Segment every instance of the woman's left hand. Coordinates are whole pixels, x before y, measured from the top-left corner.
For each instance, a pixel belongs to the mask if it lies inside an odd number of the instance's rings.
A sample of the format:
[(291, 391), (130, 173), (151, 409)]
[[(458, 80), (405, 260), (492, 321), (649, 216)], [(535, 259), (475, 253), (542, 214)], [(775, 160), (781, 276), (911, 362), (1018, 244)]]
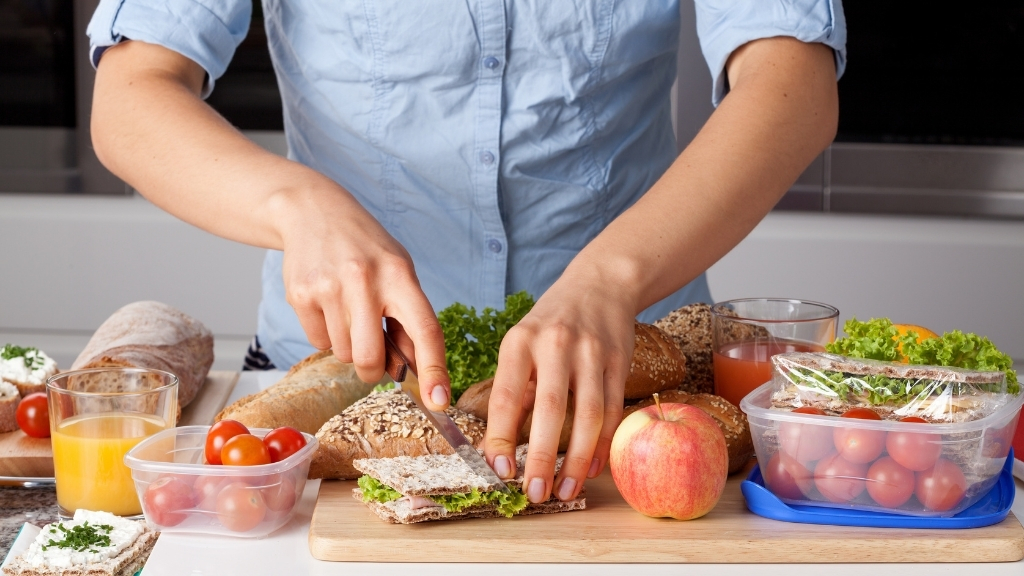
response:
[[(561, 500), (570, 500), (576, 497), (585, 480), (599, 474), (608, 460), (611, 441), (622, 414), (624, 384), (629, 372), (634, 342), (634, 300), (623, 284), (601, 276), (592, 268), (579, 274), (571, 267), (538, 301), (530, 313), (507, 333), (500, 347), (498, 365), (488, 407), (489, 419), (484, 445), (487, 461), (501, 478), (513, 478), (516, 473), (515, 449), (522, 415), (532, 407), (534, 412), (524, 478), (524, 491), (532, 503), (546, 501), (552, 492)], [(573, 390), (574, 408), (572, 435), (558, 479), (553, 476), (569, 390)]]

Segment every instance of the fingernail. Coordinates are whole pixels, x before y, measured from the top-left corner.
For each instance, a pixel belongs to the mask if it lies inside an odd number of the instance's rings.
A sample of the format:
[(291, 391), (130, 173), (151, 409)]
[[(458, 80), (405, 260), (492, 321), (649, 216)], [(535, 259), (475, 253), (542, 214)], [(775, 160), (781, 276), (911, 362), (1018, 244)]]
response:
[(598, 458), (594, 458), (589, 468), (587, 478), (593, 478), (597, 476), (600, 470), (600, 461)]
[(436, 386), (432, 389), (430, 397), (432, 401), (435, 405), (442, 406), (447, 406), (449, 402), (447, 393), (443, 386)]
[(533, 478), (528, 485), (527, 495), (530, 502), (535, 503), (543, 502), (547, 497), (547, 493), (545, 487), (545, 482), (539, 478)]
[(511, 477), (512, 473), (509, 459), (503, 455), (497, 455), (493, 462), (495, 473), (501, 478), (506, 479)]
[(570, 500), (573, 496), (577, 483), (575, 479), (567, 476), (562, 482), (558, 492), (559, 499), (565, 501)]

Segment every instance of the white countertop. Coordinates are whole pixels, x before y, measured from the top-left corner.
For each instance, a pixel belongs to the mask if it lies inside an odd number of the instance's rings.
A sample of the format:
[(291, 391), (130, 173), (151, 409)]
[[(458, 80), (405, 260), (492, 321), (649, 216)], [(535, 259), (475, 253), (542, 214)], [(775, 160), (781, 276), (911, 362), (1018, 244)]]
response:
[[(750, 571), (752, 567), (727, 564), (670, 565), (574, 564), (486, 564), (487, 558), (478, 558), (474, 564), (339, 563), (318, 561), (310, 555), (307, 542), (310, 521), (319, 487), (319, 481), (309, 481), (295, 516), (288, 525), (268, 537), (253, 540), (203, 535), (162, 534), (141, 576), (209, 576), (231, 574), (258, 575), (264, 574), (334, 576), (360, 574), (433, 575), (444, 576), (462, 574), (497, 576), (522, 576), (525, 569), (532, 576), (585, 574), (591, 576), (643, 572), (644, 576), (657, 576), (665, 574), (708, 575), (727, 575)], [(784, 576), (862, 576), (868, 570), (877, 575), (926, 576), (978, 574), (998, 576), (1024, 576), (1024, 561), (1013, 563), (985, 564), (874, 564), (870, 566), (845, 564), (778, 564), (757, 566), (757, 576)], [(230, 401), (267, 387), (281, 377), (282, 372), (243, 372)], [(1017, 493), (1012, 510), (1018, 518), (1024, 518), (1024, 482), (1016, 479)], [(382, 559), (387, 557), (387, 550), (380, 550)], [(430, 557), (430, 550), (423, 550), (424, 558)], [(637, 550), (638, 557), (642, 557), (643, 551)]]

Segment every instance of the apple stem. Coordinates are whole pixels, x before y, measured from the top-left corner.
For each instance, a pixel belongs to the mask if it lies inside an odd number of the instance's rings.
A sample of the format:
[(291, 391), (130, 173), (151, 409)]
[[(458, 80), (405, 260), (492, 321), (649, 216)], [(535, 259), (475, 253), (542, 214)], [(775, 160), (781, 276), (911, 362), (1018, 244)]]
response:
[(653, 397), (658, 410), (660, 419), (665, 420), (664, 414), (660, 404), (660, 398), (658, 393), (653, 393)]

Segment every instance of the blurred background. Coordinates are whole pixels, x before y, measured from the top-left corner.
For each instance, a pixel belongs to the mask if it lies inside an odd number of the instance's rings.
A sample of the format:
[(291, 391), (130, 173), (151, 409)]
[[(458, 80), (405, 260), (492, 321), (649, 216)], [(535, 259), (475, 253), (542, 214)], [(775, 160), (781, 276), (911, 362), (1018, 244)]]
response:
[[(847, 2), (849, 66), (840, 84), (840, 127), (835, 143), (812, 164), (774, 210), (750, 236), (708, 272), (714, 299), (765, 296), (811, 299), (838, 306), (843, 318), (884, 316), (941, 331), (957, 328), (985, 334), (1020, 363), (1024, 361), (1024, 103), (1024, 0), (1000, 0), (952, 6), (917, 0)], [(0, 0), (0, 179), (0, 341), (41, 347), (67, 368), (99, 323), (122, 305), (140, 299), (162, 300), (200, 319), (216, 333), (217, 369), (237, 369), (255, 328), (263, 251), (217, 238), (164, 214), (101, 167), (91, 148), (88, 125), (93, 77), (84, 30), (96, 0)], [(252, 139), (274, 152), (285, 154), (279, 95), (267, 50), (260, 3), (254, 2), (252, 28), (208, 102)], [(696, 38), (693, 0), (682, 0), (676, 128), (680, 149), (690, 141), (711, 113), (711, 77)]]

